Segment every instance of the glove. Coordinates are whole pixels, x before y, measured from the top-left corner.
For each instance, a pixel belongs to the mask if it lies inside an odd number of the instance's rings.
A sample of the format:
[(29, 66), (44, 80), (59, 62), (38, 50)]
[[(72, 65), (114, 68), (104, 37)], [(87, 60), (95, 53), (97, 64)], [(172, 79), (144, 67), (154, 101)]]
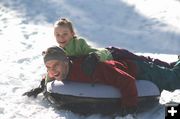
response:
[(45, 82), (44, 78), (41, 82), (39, 87), (37, 88), (35, 88), (22, 94), (22, 96), (26, 96), (31, 97), (33, 96), (35, 99), (39, 93), (43, 92), (45, 86)]
[(28, 97), (32, 97), (32, 95), (35, 99), (37, 96), (37, 95), (43, 91), (42, 89), (38, 87), (39, 88), (36, 88), (24, 93), (23, 96), (27, 95)]
[(95, 69), (97, 64), (100, 62), (98, 56), (94, 53), (90, 53), (84, 60), (81, 66), (84, 73), (88, 76), (92, 76), (93, 73)]

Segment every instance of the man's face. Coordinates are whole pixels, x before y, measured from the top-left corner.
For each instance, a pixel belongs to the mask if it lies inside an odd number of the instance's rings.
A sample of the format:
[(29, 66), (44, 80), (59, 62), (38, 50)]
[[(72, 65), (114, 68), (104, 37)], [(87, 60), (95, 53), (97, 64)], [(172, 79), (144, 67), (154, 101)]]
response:
[(54, 35), (58, 44), (63, 48), (66, 46), (73, 37), (74, 36), (74, 32), (71, 31), (68, 27), (62, 26), (55, 26), (54, 29)]
[(68, 73), (68, 64), (58, 60), (50, 60), (45, 63), (47, 69), (48, 75), (50, 78), (53, 78), (57, 80), (62, 80), (66, 78)]

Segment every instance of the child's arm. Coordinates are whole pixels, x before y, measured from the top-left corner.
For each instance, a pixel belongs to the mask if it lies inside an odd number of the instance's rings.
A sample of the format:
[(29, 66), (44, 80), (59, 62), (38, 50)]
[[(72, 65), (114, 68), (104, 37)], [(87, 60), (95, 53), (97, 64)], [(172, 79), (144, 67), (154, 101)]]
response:
[(108, 60), (113, 59), (111, 54), (109, 50), (108, 52), (108, 50), (104, 48), (102, 49), (94, 48), (87, 44), (87, 42), (82, 38), (78, 38), (76, 37), (72, 39), (67, 45), (64, 49), (65, 49), (67, 55), (70, 56), (78, 56), (76, 57), (80, 56), (87, 55), (91, 53), (94, 53), (99, 57), (100, 61), (104, 61)]
[(97, 55), (97, 58), (98, 56), (100, 61), (104, 61), (113, 59), (112, 55), (111, 54), (107, 49), (103, 48), (99, 49), (101, 48), (97, 49), (99, 48), (93, 48), (89, 45), (87, 43), (84, 39), (80, 39), (81, 41), (81, 49), (82, 47), (81, 51), (86, 55), (90, 53), (94, 53), (93, 52)]
[(76, 57), (80, 56), (87, 55), (91, 52), (94, 52), (98, 50), (94, 48), (92, 48), (87, 44), (85, 40), (81, 38), (76, 38), (76, 37), (74, 38), (70, 41), (69, 42), (64, 48), (65, 52), (66, 52), (67, 56), (78, 56)]

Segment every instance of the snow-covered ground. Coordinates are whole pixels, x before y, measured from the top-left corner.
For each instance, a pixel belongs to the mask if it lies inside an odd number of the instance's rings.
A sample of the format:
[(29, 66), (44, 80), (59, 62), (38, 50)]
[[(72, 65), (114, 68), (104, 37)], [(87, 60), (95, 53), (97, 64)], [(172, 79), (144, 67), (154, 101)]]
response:
[[(158, 58), (168, 62), (175, 61), (177, 60), (177, 54), (180, 54), (180, 13), (179, 15), (180, 7), (180, 0), (99, 0), (52, 0), (0, 0), (0, 61), (0, 88), (1, 86), (0, 95), (0, 119), (50, 119), (108, 119), (111, 117), (105, 117), (99, 114), (97, 115), (92, 115), (85, 117), (81, 116), (65, 111), (59, 111), (48, 105), (47, 101), (42, 101), (43, 96), (41, 94), (37, 99), (22, 97), (22, 93), (38, 85), (42, 75), (46, 72), (42, 59), (41, 52), (49, 46), (56, 44), (54, 39), (52, 26), (55, 20), (56, 20), (60, 17), (69, 17), (73, 22), (78, 34), (88, 39), (91, 44), (102, 47), (105, 47), (110, 45), (125, 48), (135, 53)], [(156, 106), (150, 111), (137, 115), (137, 119), (164, 119), (165, 114), (163, 106)], [(180, 100), (179, 91), (178, 89), (175, 93), (166, 93), (172, 97), (176, 97), (175, 101)], [(128, 115), (126, 119), (133, 119), (132, 115)]]

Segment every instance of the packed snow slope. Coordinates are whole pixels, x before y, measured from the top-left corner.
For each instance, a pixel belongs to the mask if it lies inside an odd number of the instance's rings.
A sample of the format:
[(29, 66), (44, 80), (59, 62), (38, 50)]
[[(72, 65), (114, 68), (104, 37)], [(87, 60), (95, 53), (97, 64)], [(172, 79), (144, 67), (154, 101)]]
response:
[[(56, 44), (53, 34), (53, 24), (59, 17), (67, 17), (72, 20), (78, 35), (87, 38), (88, 42), (93, 45), (99, 47), (115, 46), (127, 49), (139, 55), (144, 55), (158, 58), (168, 62), (175, 61), (177, 60), (177, 54), (180, 54), (180, 15), (178, 11), (180, 11), (180, 0), (99, 0), (47, 0), (0, 0), (0, 49), (0, 88), (1, 86), (0, 95), (0, 119), (38, 119), (42, 118), (47, 119), (110, 119), (110, 117), (98, 114), (85, 117), (66, 111), (59, 111), (50, 106), (46, 101), (42, 100), (43, 96), (41, 95), (36, 99), (32, 98), (22, 97), (22, 93), (35, 87), (38, 86), (42, 76), (46, 71), (42, 59), (41, 52), (48, 47)], [(164, 119), (165, 112), (164, 111), (164, 107), (158, 105), (147, 112), (136, 115), (138, 119)], [(176, 101), (180, 99), (180, 91), (176, 89), (176, 92), (170, 96), (171, 98), (176, 97)], [(133, 115), (127, 115), (126, 119), (134, 119)], [(167, 101), (172, 99), (167, 98)], [(117, 119), (123, 117), (116, 117)], [(166, 93), (169, 95), (172, 93)]]

